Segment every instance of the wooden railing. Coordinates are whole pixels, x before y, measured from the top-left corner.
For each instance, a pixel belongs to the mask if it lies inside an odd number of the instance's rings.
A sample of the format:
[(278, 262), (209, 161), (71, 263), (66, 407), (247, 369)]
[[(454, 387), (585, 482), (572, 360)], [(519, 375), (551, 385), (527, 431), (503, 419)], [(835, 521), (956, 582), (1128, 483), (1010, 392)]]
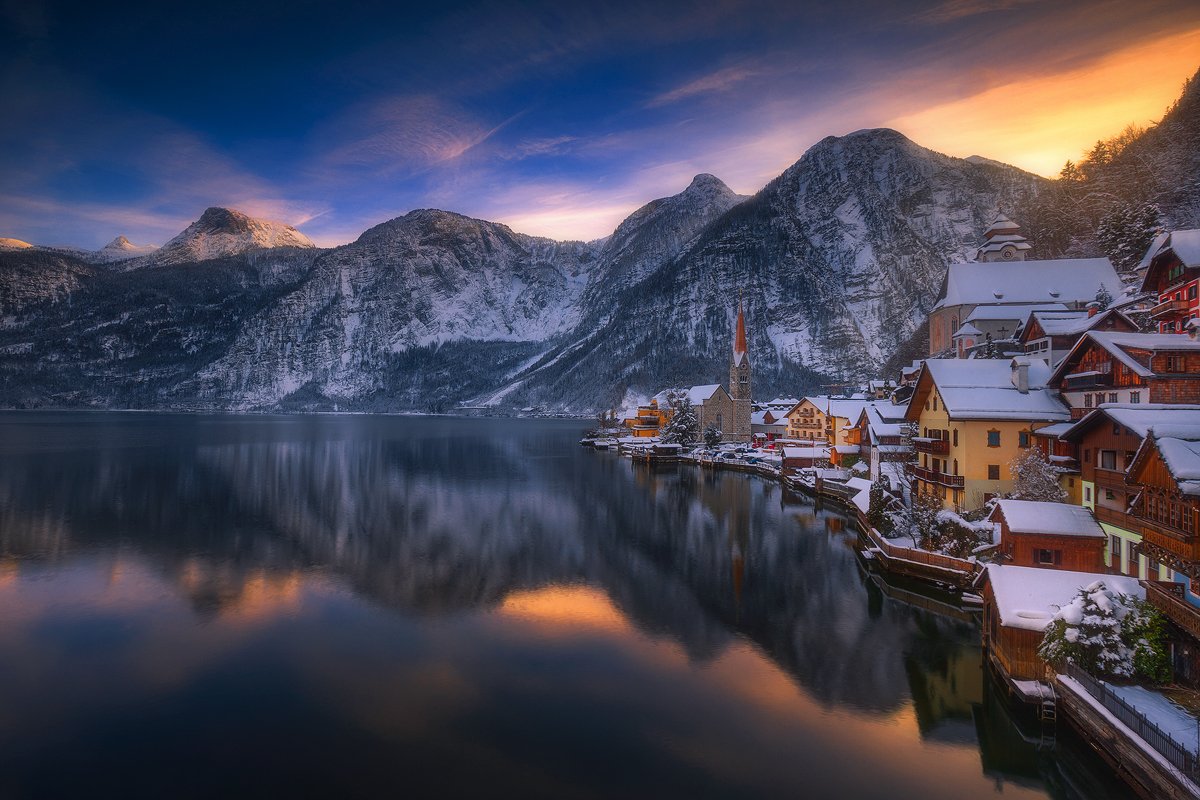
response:
[(942, 569), (971, 574), (976, 570), (977, 563), (923, 550), (895, 545), (883, 537), (873, 528), (868, 525), (864, 529), (872, 544), (890, 558), (902, 559), (935, 567)]
[(1147, 601), (1159, 610), (1174, 623), (1194, 638), (1200, 641), (1200, 609), (1185, 600), (1182, 585), (1174, 582), (1148, 580), (1141, 583), (1147, 590)]
[(922, 480), (953, 488), (963, 488), (965, 485), (965, 478), (961, 476), (950, 475), (945, 473), (910, 464), (908, 468), (910, 474)]
[(1143, 517), (1130, 515), (1129, 520), (1140, 524), (1142, 537), (1145, 542), (1156, 545), (1179, 558), (1185, 561), (1193, 562), (1200, 561), (1200, 537), (1173, 530)]
[(1188, 311), (1189, 304), (1187, 300), (1176, 300), (1172, 299), (1157, 304), (1151, 308), (1149, 314), (1151, 318), (1155, 318), (1166, 315)]
[(939, 455), (948, 455), (949, 451), (949, 441), (945, 439), (937, 439), (915, 438), (912, 441), (914, 450), (918, 452)]
[(1094, 511), (1097, 520), (1131, 531), (1135, 531), (1139, 529), (1138, 521), (1125, 512), (1095, 504)]

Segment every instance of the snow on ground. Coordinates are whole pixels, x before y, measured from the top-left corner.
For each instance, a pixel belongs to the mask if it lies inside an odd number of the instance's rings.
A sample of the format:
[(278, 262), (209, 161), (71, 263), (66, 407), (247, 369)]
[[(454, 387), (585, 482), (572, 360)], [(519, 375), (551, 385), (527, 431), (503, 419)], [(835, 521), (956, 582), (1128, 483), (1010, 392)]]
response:
[(1110, 689), (1161, 729), (1178, 744), (1194, 754), (1200, 754), (1200, 720), (1159, 692), (1140, 686), (1123, 686), (1108, 684)]

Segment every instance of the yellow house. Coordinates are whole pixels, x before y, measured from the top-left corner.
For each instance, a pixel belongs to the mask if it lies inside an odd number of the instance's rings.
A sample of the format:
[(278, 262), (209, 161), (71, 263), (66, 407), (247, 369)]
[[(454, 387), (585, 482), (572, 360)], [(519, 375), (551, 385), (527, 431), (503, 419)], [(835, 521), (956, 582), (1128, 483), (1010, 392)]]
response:
[(658, 436), (660, 431), (670, 420), (673, 414), (673, 410), (667, 403), (660, 407), (657, 397), (647, 404), (638, 406), (636, 416), (624, 419), (624, 425), (629, 429), (632, 436), (648, 438)]
[(936, 495), (947, 509), (971, 510), (1012, 489), (1011, 463), (1023, 450), (1035, 446), (1033, 430), (1043, 425), (1067, 421), (1071, 413), (1045, 385), (1051, 371), (1044, 361), (1020, 356), (1011, 360), (959, 359), (928, 359), (920, 374), (905, 419), (917, 428), (912, 442), (917, 462), (909, 465), (908, 472), (913, 492)]
[(858, 442), (852, 442), (858, 419), (863, 409), (870, 401), (866, 399), (835, 398), (824, 396), (811, 396), (804, 398), (787, 412), (788, 428), (788, 438), (823, 441), (830, 445), (850, 446)]

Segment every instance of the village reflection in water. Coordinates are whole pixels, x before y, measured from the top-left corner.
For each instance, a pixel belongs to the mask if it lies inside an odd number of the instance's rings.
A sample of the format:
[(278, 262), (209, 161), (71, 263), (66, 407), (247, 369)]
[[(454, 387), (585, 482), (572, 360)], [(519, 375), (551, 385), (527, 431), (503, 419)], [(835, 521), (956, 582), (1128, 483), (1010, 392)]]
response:
[(291, 417), (82, 414), (0, 414), (0, 796), (94, 794), (199, 796), (298, 792), (361, 796), (421, 787), (452, 795), (518, 787), (528, 796), (730, 796), (961, 797), (996, 791), (1019, 797), (1120, 797), (1121, 785), (1065, 731), (1048, 747), (1040, 732), (1026, 733), (991, 690), (982, 667), (976, 621), (946, 599), (883, 583), (862, 570), (844, 517), (759, 478), (683, 467), (658, 471), (574, 446), (581, 425), (560, 421), (345, 416)]

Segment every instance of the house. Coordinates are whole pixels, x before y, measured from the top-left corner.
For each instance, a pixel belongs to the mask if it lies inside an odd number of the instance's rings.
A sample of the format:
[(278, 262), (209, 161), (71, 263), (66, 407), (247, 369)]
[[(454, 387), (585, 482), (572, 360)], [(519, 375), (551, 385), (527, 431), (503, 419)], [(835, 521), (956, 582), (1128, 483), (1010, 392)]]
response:
[(1146, 581), (1148, 599), (1173, 623), (1172, 650), (1176, 679), (1195, 685), (1200, 679), (1200, 558), (1200, 425), (1160, 425), (1149, 432), (1139, 448), (1127, 472), (1127, 480), (1138, 492), (1132, 506), (1132, 519), (1140, 528), (1142, 553), (1169, 568), (1170, 582)]
[(1073, 443), (1063, 440), (1062, 436), (1072, 427), (1072, 422), (1060, 422), (1035, 428), (1032, 432), (1035, 446), (1041, 453), (1044, 460), (1053, 465), (1059, 475), (1060, 486), (1065, 493), (1068, 502), (1074, 505), (1080, 505), (1082, 498), (1081, 480), (1076, 448)]
[(1200, 318), (1200, 229), (1171, 231), (1161, 242), (1151, 256), (1141, 287), (1142, 292), (1152, 294), (1158, 301), (1149, 311), (1159, 333), (1181, 333), (1186, 331), (1188, 322)]
[(819, 440), (832, 445), (851, 445), (850, 432), (854, 427), (863, 408), (870, 402), (866, 399), (838, 398), (827, 396), (813, 396), (804, 398), (787, 412), (789, 438), (803, 440)]
[(786, 437), (788, 424), (787, 419), (783, 414), (768, 407), (762, 410), (753, 412), (751, 416), (751, 426), (752, 436), (755, 441), (767, 442)]
[(701, 435), (710, 427), (723, 432), (727, 423), (733, 419), (734, 409), (733, 401), (728, 392), (719, 384), (710, 385), (696, 386), (684, 390), (683, 395), (689, 400), (695, 411), (699, 430)]
[(904, 432), (906, 404), (896, 405), (884, 400), (865, 405), (850, 437), (859, 445), (861, 458), (868, 466), (870, 480), (875, 481), (882, 474), (887, 476), (893, 488), (900, 489), (904, 479), (904, 464), (911, 459), (912, 445), (905, 440)]
[(1085, 333), (1090, 330), (1136, 333), (1138, 329), (1136, 325), (1128, 316), (1116, 309), (1100, 311), (1093, 307), (1085, 311), (1033, 311), (1021, 326), (1017, 337), (1026, 354), (1043, 359), (1052, 366), (1057, 365)]
[(1131, 504), (1139, 490), (1126, 482), (1126, 473), (1149, 431), (1155, 427), (1200, 426), (1200, 405), (1104, 404), (1073, 424), (1060, 438), (1074, 449), (1078, 460), (1081, 489), (1080, 504), (1092, 510), (1109, 539), (1106, 560), (1111, 571), (1143, 578), (1160, 579), (1162, 569), (1159, 562), (1148, 558), (1140, 550), (1141, 540), (1140, 525), (1131, 515)]
[[(1022, 324), (1030, 314), (1039, 311), (1067, 312), (1066, 306), (1060, 303), (1044, 304), (1006, 305), (980, 305), (969, 313), (954, 338), (957, 358), (966, 358), (973, 352), (977, 352), (988, 342), (1003, 350), (1022, 350), (1018, 346), (1017, 335)], [(966, 330), (972, 331), (974, 335), (960, 336)]]
[(1025, 307), (1025, 314), (1015, 308), (1011, 313), (1017, 321), (1026, 317), (1030, 306), (1060, 304), (1066, 309), (1081, 309), (1094, 300), (1102, 285), (1114, 293), (1122, 284), (1108, 258), (1039, 260), (1026, 260), (1025, 256), (1030, 247), (1016, 224), (1001, 215), (989, 228), (973, 262), (950, 264), (937, 301), (930, 315), (930, 356), (951, 351), (955, 334), (980, 307)]
[(1105, 571), (1105, 553), (1107, 536), (1088, 508), (1063, 503), (999, 499), (988, 518), (1000, 530), (998, 554), (1009, 563), (1018, 566), (1100, 573)]
[(1081, 589), (1101, 580), (1114, 591), (1144, 599), (1147, 592), (1136, 579), (1124, 576), (1098, 575), (1094, 573), (1005, 565), (989, 564), (981, 576), (984, 615), (982, 634), (984, 647), (989, 659), (1009, 680), (1040, 681), (1046, 678), (1046, 664), (1037, 653), (1046, 629), (1061, 606), (1068, 604)]
[(939, 497), (945, 508), (972, 509), (1012, 489), (1011, 462), (1024, 450), (1033, 446), (1033, 430), (1040, 426), (1069, 420), (1069, 410), (1044, 386), (1050, 368), (1040, 360), (1021, 357), (1010, 361), (992, 360), (927, 359), (905, 414), (905, 421), (916, 424), (918, 435), (912, 439), (919, 463), (907, 465), (912, 491)]
[(1095, 407), (1104, 403), (1134, 404), (1145, 403), (1200, 403), (1200, 342), (1193, 337), (1175, 334), (1093, 331), (1086, 332), (1056, 367), (1049, 380), (1050, 387), (1057, 390), (1071, 409), (1072, 418), (1080, 419)]
[(661, 406), (657, 397), (651, 399), (648, 404), (638, 406), (635, 415), (624, 420), (625, 427), (629, 429), (632, 436), (646, 438), (658, 436), (660, 431), (670, 420), (673, 414), (673, 410), (667, 402)]
[(804, 446), (784, 446), (781, 451), (781, 470), (783, 475), (791, 475), (801, 470), (823, 465), (827, 463), (830, 457), (830, 449), (827, 445), (817, 445)]
[(890, 380), (870, 380), (868, 383), (868, 389), (867, 394), (875, 400), (887, 400), (896, 387), (896, 384)]

